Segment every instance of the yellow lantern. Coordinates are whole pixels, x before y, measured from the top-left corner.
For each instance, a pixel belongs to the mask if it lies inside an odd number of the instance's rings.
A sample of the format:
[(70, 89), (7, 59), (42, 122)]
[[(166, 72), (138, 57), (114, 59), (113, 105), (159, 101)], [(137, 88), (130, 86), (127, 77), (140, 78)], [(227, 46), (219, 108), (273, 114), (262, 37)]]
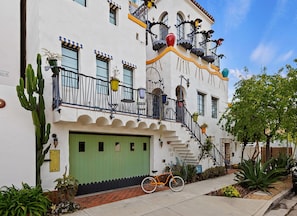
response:
[(111, 86), (111, 90), (114, 91), (118, 91), (119, 83), (120, 81), (117, 79), (113, 78), (113, 80), (112, 78), (110, 82)]

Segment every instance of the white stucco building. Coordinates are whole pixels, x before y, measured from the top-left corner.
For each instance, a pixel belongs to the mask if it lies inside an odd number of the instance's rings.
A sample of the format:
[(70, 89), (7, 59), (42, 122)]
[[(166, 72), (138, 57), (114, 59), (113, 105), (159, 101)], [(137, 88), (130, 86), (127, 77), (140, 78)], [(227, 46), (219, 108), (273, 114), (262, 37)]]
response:
[[(26, 182), (34, 186), (35, 180), (35, 136), (30, 112), (23, 109), (18, 100), (15, 89), (20, 77), (24, 75), (26, 65), (31, 63), (36, 70), (36, 53), (42, 53), (44, 48), (63, 57), (58, 60), (59, 78), (58, 86), (44, 55), (42, 59), (45, 88), (46, 118), (52, 127), (51, 134), (55, 134), (58, 141), (57, 147), (52, 146), (42, 168), (42, 185), (44, 189), (53, 189), (55, 185), (53, 181), (64, 173), (65, 168), (80, 181), (80, 193), (88, 193), (111, 188), (114, 183), (123, 186), (135, 184), (152, 170), (162, 171), (166, 165), (175, 164), (179, 161), (195, 165), (202, 165), (203, 170), (214, 165), (225, 166), (225, 159), (231, 163), (237, 163), (240, 150), (226, 133), (219, 128), (217, 122), (227, 106), (228, 94), (228, 77), (222, 75), (219, 48), (223, 40), (211, 37), (214, 18), (194, 0), (180, 0), (177, 5), (171, 0), (163, 0), (155, 1), (157, 7), (148, 8), (143, 6), (142, 1), (112, 0), (87, 1), (81, 0), (32, 0), (13, 0), (0, 3), (0, 25), (2, 29), (0, 57), (0, 98), (6, 105), (0, 109), (1, 134), (0, 151), (1, 169), (0, 186)], [(201, 147), (208, 135), (214, 144), (211, 156), (198, 162)], [(116, 76), (121, 82), (117, 91), (112, 90), (109, 82), (112, 76)], [(167, 33), (173, 33), (175, 37), (173, 44), (166, 44)], [(207, 133), (202, 135), (200, 126), (204, 123), (208, 124)], [(192, 115), (195, 111), (199, 113), (198, 122), (193, 121)], [(145, 88), (144, 98), (140, 91)], [(49, 144), (54, 142), (52, 135)]]

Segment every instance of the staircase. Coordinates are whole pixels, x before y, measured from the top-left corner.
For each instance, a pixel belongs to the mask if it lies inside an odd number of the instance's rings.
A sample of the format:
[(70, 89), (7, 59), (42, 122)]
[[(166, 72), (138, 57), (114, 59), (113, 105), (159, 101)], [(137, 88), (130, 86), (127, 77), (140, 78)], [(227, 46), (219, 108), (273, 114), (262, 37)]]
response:
[[(197, 149), (198, 154), (193, 151), (193, 146), (189, 146), (196, 144), (198, 148), (203, 146), (205, 140), (208, 136), (206, 134), (202, 134), (199, 124), (193, 121), (192, 116), (185, 107), (185, 113), (183, 121), (180, 124), (181, 128), (175, 130), (176, 132), (177, 135), (171, 136), (163, 137), (167, 139), (167, 144), (170, 144), (172, 147), (174, 152), (176, 152), (181, 160), (187, 165), (195, 165), (199, 164), (198, 155), (202, 152)], [(212, 149), (209, 153), (209, 158), (213, 160), (213, 164), (217, 166), (225, 166), (225, 159), (223, 155), (216, 146), (212, 143)], [(181, 136), (176, 136), (180, 134), (187, 137), (186, 141), (181, 140)], [(194, 145), (194, 149), (196, 148)]]
[(197, 165), (198, 162), (197, 157), (189, 148), (189, 144), (185, 143), (178, 139), (178, 136), (170, 136), (172, 137), (167, 137), (165, 138), (169, 141), (166, 142), (172, 146), (174, 151), (178, 154), (181, 160), (186, 164), (193, 165)]

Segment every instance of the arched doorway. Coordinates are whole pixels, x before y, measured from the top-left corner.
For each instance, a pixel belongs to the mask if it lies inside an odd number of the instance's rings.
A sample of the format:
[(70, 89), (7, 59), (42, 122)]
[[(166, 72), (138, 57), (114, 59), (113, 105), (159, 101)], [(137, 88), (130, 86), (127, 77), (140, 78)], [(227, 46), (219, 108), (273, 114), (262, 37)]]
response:
[(153, 101), (152, 99), (153, 105), (152, 103), (153, 107), (152, 107), (153, 109), (153, 118), (158, 119), (162, 119), (164, 115), (163, 110), (162, 97), (163, 91), (159, 88), (152, 90), (153, 97)]

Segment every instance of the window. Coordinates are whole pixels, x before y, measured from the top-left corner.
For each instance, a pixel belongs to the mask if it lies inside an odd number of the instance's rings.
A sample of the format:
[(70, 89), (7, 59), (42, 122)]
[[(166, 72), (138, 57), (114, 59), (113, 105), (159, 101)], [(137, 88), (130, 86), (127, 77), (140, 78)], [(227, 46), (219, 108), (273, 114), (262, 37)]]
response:
[(116, 8), (110, 8), (109, 19), (110, 23), (111, 23), (115, 25), (117, 24), (116, 19), (117, 18), (116, 15), (116, 11), (117, 13)]
[[(177, 39), (184, 39), (185, 35), (185, 28), (183, 27), (186, 27), (182, 24), (181, 26), (180, 24), (183, 22), (183, 18), (181, 14), (178, 13), (177, 16), (177, 27), (178, 25), (177, 30)], [(178, 26), (179, 24), (180, 26)]]
[(86, 0), (73, 0), (74, 2), (78, 2), (76, 3), (83, 5), (81, 6), (86, 6)]
[[(193, 34), (189, 37), (191, 37), (191, 40), (194, 47), (198, 46), (197, 45), (197, 39), (196, 34)], [(195, 31), (195, 29), (193, 25), (191, 25), (191, 30), (190, 31), (191, 33)]]
[(133, 72), (132, 68), (131, 68), (124, 66), (123, 71), (123, 86), (124, 84), (123, 95), (124, 93), (123, 98), (125, 100), (133, 100)]
[(205, 114), (205, 94), (198, 92), (197, 98), (198, 104), (198, 111), (199, 115), (200, 115), (204, 116)]
[(108, 95), (108, 85), (109, 69), (108, 65), (109, 65), (108, 59), (104, 59), (99, 57), (97, 57), (96, 62), (96, 79), (97, 77), (96, 84), (96, 89), (97, 93), (102, 94)]
[(85, 152), (85, 142), (81, 141), (80, 143), (79, 141), (79, 152)]
[[(161, 40), (165, 40), (167, 35), (168, 35), (168, 28), (164, 25), (160, 25), (160, 30), (159, 28), (160, 32), (160, 38)], [(166, 14), (168, 13), (164, 14), (161, 20), (161, 22), (167, 25), (168, 23), (168, 14)]]
[(104, 142), (98, 142), (98, 150), (99, 152), (103, 152), (104, 150)]
[(120, 143), (119, 142), (115, 142), (115, 151), (118, 152), (120, 151)]
[(212, 118), (217, 118), (217, 114), (218, 106), (217, 108), (218, 104), (218, 99), (213, 97), (211, 99), (212, 110), (211, 108), (212, 112)]
[(74, 88), (78, 88), (78, 49), (68, 47), (64, 45), (62, 45), (62, 61), (61, 66), (67, 70), (65, 71), (62, 70), (62, 85), (65, 86)]

